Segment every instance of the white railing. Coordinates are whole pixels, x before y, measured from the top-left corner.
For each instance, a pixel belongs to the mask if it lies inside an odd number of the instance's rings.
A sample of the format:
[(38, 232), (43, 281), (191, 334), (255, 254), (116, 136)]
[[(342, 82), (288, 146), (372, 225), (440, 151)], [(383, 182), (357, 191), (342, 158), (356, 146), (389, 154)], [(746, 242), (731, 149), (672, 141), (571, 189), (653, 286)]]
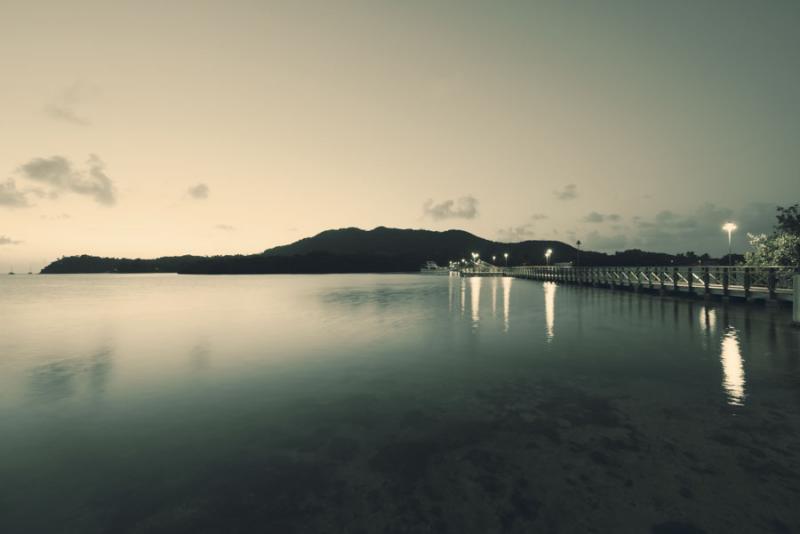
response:
[(481, 262), (456, 270), (465, 275), (481, 275), (502, 274), (523, 278), (558, 281), (570, 283), (616, 287), (645, 288), (655, 290), (709, 294), (733, 295), (746, 297), (761, 296), (773, 300), (777, 299), (792, 300), (796, 268), (781, 266), (754, 267), (704, 266), (582, 267), (566, 266), (522, 266), (505, 268)]

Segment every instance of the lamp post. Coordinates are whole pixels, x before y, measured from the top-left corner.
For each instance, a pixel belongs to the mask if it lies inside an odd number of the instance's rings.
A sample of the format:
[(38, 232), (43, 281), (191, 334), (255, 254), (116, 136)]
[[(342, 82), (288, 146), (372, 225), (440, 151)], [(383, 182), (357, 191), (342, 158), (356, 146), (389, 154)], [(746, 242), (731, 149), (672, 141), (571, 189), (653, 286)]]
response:
[(506, 251), (506, 253), (504, 253), (505, 265), (507, 268), (508, 266), (508, 259), (509, 255)]
[(722, 230), (728, 232), (729, 252), (728, 254), (729, 258), (729, 266), (732, 266), (732, 233), (737, 229), (737, 225), (732, 222), (727, 222), (722, 226)]
[(580, 240), (577, 240), (576, 245), (577, 254), (576, 252), (577, 261), (576, 261), (578, 268), (580, 265), (580, 248), (581, 244), (582, 244)]
[(492, 257), (492, 263), (495, 264), (496, 262), (496, 257), (494, 254)]
[(549, 260), (552, 254), (552, 249), (547, 249), (545, 253), (546, 262), (549, 267)]

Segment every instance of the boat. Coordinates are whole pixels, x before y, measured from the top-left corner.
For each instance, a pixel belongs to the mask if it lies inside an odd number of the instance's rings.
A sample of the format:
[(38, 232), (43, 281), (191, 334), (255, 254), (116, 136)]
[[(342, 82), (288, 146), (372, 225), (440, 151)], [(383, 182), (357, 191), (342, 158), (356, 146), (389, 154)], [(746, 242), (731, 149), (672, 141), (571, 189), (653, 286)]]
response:
[(420, 269), (420, 273), (427, 274), (449, 274), (449, 268), (440, 266), (434, 261), (430, 260), (425, 263), (425, 265)]

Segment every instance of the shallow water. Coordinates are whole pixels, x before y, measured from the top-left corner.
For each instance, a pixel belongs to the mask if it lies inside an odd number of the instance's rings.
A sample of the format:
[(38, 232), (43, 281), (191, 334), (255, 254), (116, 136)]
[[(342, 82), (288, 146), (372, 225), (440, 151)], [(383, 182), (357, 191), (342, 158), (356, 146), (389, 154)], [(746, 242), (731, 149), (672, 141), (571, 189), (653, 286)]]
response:
[(727, 306), (512, 279), (397, 275), (262, 276), (76, 275), (0, 277), (0, 533), (406, 532), (800, 532), (800, 331), (789, 326), (789, 311), (737, 305)]

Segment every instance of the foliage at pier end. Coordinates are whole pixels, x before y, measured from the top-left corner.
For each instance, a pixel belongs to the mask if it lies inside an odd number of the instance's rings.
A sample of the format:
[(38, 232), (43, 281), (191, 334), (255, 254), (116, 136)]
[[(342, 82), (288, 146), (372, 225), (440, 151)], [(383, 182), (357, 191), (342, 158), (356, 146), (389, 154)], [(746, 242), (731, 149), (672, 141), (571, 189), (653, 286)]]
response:
[(609, 254), (580, 250), (560, 241), (526, 241), (515, 243), (503, 243), (487, 240), (461, 230), (450, 230), (442, 232), (379, 227), (371, 230), (349, 228), (326, 231), (290, 244), (269, 249), (259, 254), (241, 255), (226, 255), (206, 257), (186, 255), (147, 259), (109, 258), (85, 255), (62, 257), (42, 269), (43, 274), (89, 273), (137, 273), (232, 274), (413, 272), (430, 259), (442, 265), (468, 257), (473, 251), (488, 261), (494, 256), (495, 263), (503, 266), (508, 252), (508, 266), (541, 264), (546, 250), (552, 249), (551, 262), (585, 266), (700, 265), (716, 262), (707, 254), (699, 255), (693, 252), (670, 254), (633, 249)]
[(800, 203), (787, 207), (778, 207), (776, 217), (777, 221), (772, 234), (747, 234), (753, 250), (745, 254), (744, 264), (750, 266), (770, 266), (779, 265), (800, 268)]

